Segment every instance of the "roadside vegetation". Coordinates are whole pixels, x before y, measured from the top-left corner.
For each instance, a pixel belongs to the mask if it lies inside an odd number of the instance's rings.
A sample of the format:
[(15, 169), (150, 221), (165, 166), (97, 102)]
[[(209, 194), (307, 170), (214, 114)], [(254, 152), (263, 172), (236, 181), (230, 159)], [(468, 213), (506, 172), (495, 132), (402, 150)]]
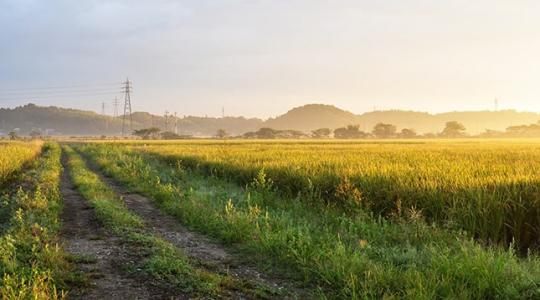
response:
[(241, 290), (245, 293), (255, 295), (264, 290), (251, 290), (226, 274), (219, 274), (208, 271), (195, 265), (181, 250), (165, 240), (151, 233), (143, 219), (126, 207), (122, 199), (105, 183), (95, 173), (88, 169), (83, 159), (70, 146), (65, 146), (64, 150), (68, 157), (68, 164), (72, 181), (80, 192), (89, 202), (93, 208), (98, 219), (110, 230), (128, 244), (140, 259), (131, 265), (122, 266), (136, 276), (147, 276), (160, 282), (161, 288), (173, 288), (195, 297), (214, 297), (226, 295), (231, 290)]
[[(52, 143), (48, 143), (43, 146), (43, 151), (41, 157), (36, 157), (40, 150), (42, 144), (34, 144), (30, 146), (22, 144), (9, 144), (10, 149), (8, 154), (0, 156), (0, 160), (9, 166), (11, 161), (11, 169), (17, 169), (22, 164), (29, 163), (28, 167), (17, 180), (18, 190), (2, 195), (0, 207), (6, 217), (5, 229), (0, 236), (0, 294), (3, 299), (53, 299), (65, 297), (64, 290), (69, 282), (74, 279), (66, 256), (58, 245), (59, 215), (62, 205), (61, 196), (59, 192), (59, 178), (61, 171), (59, 145)], [(2, 144), (0, 151), (6, 151)], [(34, 160), (29, 164), (30, 158)]]
[(540, 153), (538, 146), (517, 143), (485, 146), (479, 145), (442, 143), (416, 145), (398, 144), (318, 143), (199, 143), (170, 144), (84, 144), (76, 147), (116, 180), (154, 199), (159, 207), (190, 227), (220, 239), (224, 243), (241, 249), (251, 258), (305, 283), (318, 287), (321, 296), (345, 298), (394, 298), (427, 299), (440, 298), (481, 299), (492, 298), (517, 299), (540, 297), (540, 260), (533, 250), (523, 256), (517, 255), (514, 249), (533, 245), (538, 217), (534, 200), (537, 157)]

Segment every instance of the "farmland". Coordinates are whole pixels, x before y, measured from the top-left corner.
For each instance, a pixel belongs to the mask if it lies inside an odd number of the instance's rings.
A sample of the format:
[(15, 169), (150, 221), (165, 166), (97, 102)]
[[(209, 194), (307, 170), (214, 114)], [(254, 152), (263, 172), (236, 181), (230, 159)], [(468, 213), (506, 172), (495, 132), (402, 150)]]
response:
[[(17, 187), (4, 191), (1, 199), (2, 221), (5, 227), (0, 236), (0, 293), (4, 299), (49, 299), (63, 297), (62, 288), (65, 288), (70, 276), (69, 268), (65, 254), (58, 246), (59, 216), (61, 208), (61, 196), (59, 192), (59, 175), (61, 171), (59, 146), (53, 143), (45, 144), (29, 144), (17, 143), (1, 145), (10, 155), (1, 158), (8, 165), (11, 159), (11, 169), (20, 168), (22, 163), (27, 162), (27, 166), (22, 170), (17, 178)], [(38, 157), (34, 157), (39, 151), (43, 153)], [(36, 158), (29, 163), (30, 158)]]
[(154, 199), (159, 207), (195, 230), (211, 235), (230, 245), (240, 245), (251, 255), (261, 256), (286, 268), (299, 279), (343, 297), (377, 298), (387, 296), (411, 298), (456, 297), (476, 298), (495, 297), (516, 297), (537, 292), (538, 278), (538, 260), (535, 255), (538, 230), (537, 173), (540, 148), (536, 141), (492, 142), (448, 141), (405, 143), (384, 142), (368, 143), (332, 142), (202, 142), (174, 143), (93, 144), (78, 146), (79, 150), (99, 165), (108, 174), (133, 189)]
[[(413, 299), (453, 298), (467, 299), (492, 298), (519, 299), (540, 297), (540, 259), (538, 255), (540, 226), (540, 140), (487, 140), (465, 139), (425, 141), (280, 141), (192, 140), (173, 142), (144, 141), (55, 143), (38, 144), (4, 143), (0, 148), (10, 146), (10, 156), (2, 156), (5, 173), (15, 187), (6, 187), (3, 207), (6, 229), (2, 236), (0, 271), (3, 275), (1, 294), (7, 298), (97, 298), (114, 295), (159, 299), (182, 295), (200, 298), (323, 298), (360, 299), (398, 298)], [(111, 294), (110, 282), (124, 282), (114, 288), (121, 294)]]
[(27, 163), (37, 155), (41, 149), (41, 143), (37, 142), (29, 143), (12, 143), (0, 142), (0, 185), (6, 181), (11, 175), (22, 167), (26, 163)]
[(456, 142), (390, 143), (245, 143), (227, 145), (218, 143), (167, 145), (153, 145), (142, 147), (146, 152), (154, 153), (174, 161), (180, 161), (183, 166), (201, 171), (206, 174), (231, 180), (242, 185), (249, 184), (260, 172), (264, 172), (276, 190), (287, 197), (296, 197), (303, 201), (314, 201), (332, 205), (345, 206), (353, 210), (361, 208), (386, 217), (414, 209), (430, 222), (464, 229), (479, 239), (506, 245), (513, 241), (520, 248), (536, 247), (540, 236), (540, 203), (538, 197), (540, 190), (540, 144), (533, 142), (475, 142)]

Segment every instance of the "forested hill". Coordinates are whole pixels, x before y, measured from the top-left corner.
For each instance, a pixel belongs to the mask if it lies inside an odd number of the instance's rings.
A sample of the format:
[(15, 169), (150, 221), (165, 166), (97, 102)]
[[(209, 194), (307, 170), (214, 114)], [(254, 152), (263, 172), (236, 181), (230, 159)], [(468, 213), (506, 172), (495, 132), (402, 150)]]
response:
[[(94, 112), (50, 106), (44, 107), (30, 104), (12, 109), (0, 108), (0, 132), (4, 134), (16, 128), (21, 135), (27, 134), (33, 129), (38, 129), (51, 135), (120, 135), (122, 130), (122, 118), (101, 115)], [(232, 117), (218, 118), (186, 116), (178, 119), (178, 125), (179, 134), (202, 136), (213, 136), (219, 128), (224, 128), (229, 134), (237, 135), (262, 127), (263, 121), (259, 119), (248, 119), (241, 117)], [(132, 115), (134, 129), (153, 127), (158, 127), (164, 130), (167, 126), (172, 132), (174, 124), (172, 117), (157, 116), (144, 112), (136, 112)]]
[[(457, 121), (463, 123), (469, 133), (479, 133), (487, 129), (504, 131), (508, 126), (536, 123), (540, 120), (540, 114), (528, 112), (519, 112), (512, 110), (494, 111), (452, 112), (437, 114), (431, 114), (422, 112), (391, 110), (393, 111), (376, 111), (357, 115), (330, 105), (312, 104), (292, 109), (281, 116), (264, 121), (256, 118), (232, 117), (219, 118), (187, 116), (179, 117), (178, 122), (179, 133), (197, 136), (213, 136), (218, 129), (225, 129), (230, 135), (238, 135), (264, 127), (279, 129), (289, 129), (307, 132), (320, 128), (328, 128), (333, 129), (348, 125), (359, 125), (361, 130), (370, 131), (376, 123), (382, 122), (396, 125), (398, 129), (405, 128), (413, 128), (419, 133), (440, 132), (447, 121)], [(100, 115), (94, 112), (66, 108), (37, 106), (32, 103), (12, 109), (0, 109), (0, 132), (4, 134), (17, 128), (20, 134), (27, 134), (34, 128), (53, 135), (116, 135), (121, 133), (122, 119)], [(174, 123), (172, 117), (157, 116), (144, 112), (137, 112), (133, 114), (134, 129), (153, 127), (160, 127), (163, 131), (167, 128), (172, 131)]]

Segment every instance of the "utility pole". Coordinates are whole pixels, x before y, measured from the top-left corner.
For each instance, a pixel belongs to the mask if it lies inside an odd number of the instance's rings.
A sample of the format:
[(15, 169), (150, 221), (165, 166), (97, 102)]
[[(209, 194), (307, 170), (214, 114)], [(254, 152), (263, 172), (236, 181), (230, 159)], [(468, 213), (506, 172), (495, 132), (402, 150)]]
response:
[(119, 105), (118, 100), (116, 96), (114, 100), (113, 99), (114, 113), (113, 115), (115, 118), (118, 117), (118, 103)]
[(177, 134), (178, 134), (178, 123), (177, 114), (175, 111), (174, 116), (175, 121), (174, 124), (174, 133)]
[(222, 118), (225, 118), (225, 109), (226, 108), (222, 107)]
[(132, 85), (128, 78), (127, 78), (125, 82), (121, 83), (123, 84), (122, 90), (123, 88), (124, 96), (124, 112), (122, 120), (122, 135), (124, 138), (126, 131), (126, 119), (129, 114), (129, 131), (131, 135), (131, 133), (133, 129), (132, 124), (132, 118), (131, 99)]

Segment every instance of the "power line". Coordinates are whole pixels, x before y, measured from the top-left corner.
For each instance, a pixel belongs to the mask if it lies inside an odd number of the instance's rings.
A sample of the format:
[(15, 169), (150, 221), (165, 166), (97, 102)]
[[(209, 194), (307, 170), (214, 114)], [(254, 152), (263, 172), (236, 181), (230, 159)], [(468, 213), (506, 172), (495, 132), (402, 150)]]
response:
[(36, 87), (31, 87), (9, 88), (0, 88), (0, 92), (7, 91), (18, 91), (37, 90), (41, 90), (60, 89), (81, 88), (93, 87), (106, 86), (118, 86), (122, 83), (98, 83), (96, 84), (78, 84), (62, 86), (58, 86)]
[(5, 93), (0, 91), (0, 96), (13, 96), (38, 95), (48, 95), (53, 94), (53, 95), (57, 94), (62, 95), (60, 94), (82, 93), (106, 92), (118, 92), (118, 93), (122, 91), (120, 87), (116, 88), (118, 89), (96, 89), (74, 90), (64, 90), (50, 91), (52, 90), (45, 91), (41, 91), (19, 92), (9, 92)]
[(6, 96), (0, 97), (0, 101), (4, 101), (25, 100), (49, 100), (57, 98), (61, 98), (84, 97), (98, 96), (107, 95), (117, 95), (123, 91), (118, 91), (116, 92), (111, 92), (89, 93), (77, 93), (67, 94), (49, 95), (45, 95), (41, 96), (37, 95), (20, 96), (12, 97)]

